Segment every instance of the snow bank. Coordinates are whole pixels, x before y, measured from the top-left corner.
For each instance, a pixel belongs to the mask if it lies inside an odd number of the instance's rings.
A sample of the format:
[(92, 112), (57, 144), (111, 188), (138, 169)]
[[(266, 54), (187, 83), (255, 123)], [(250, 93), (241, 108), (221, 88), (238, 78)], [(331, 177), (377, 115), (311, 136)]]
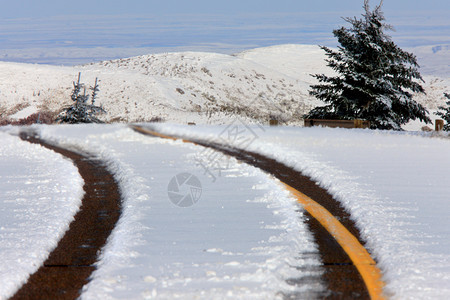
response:
[[(238, 146), (240, 141), (256, 133), (256, 137), (247, 149), (261, 153), (295, 168), (310, 176), (324, 187), (350, 211), (367, 243), (367, 247), (379, 263), (387, 283), (386, 292), (395, 299), (432, 299), (443, 298), (450, 293), (448, 282), (450, 278), (450, 222), (448, 216), (450, 212), (448, 197), (450, 193), (450, 187), (445, 179), (450, 165), (450, 140), (418, 136), (409, 134), (378, 131), (319, 128), (265, 128), (249, 127), (252, 131), (240, 129), (239, 139), (229, 138), (224, 140)], [(181, 135), (188, 138), (201, 138), (222, 142), (225, 127), (190, 127), (170, 125), (154, 125), (157, 129), (164, 133)]]
[(42, 264), (68, 228), (81, 203), (83, 182), (76, 167), (68, 160), (53, 152), (37, 145), (32, 145), (4, 132), (0, 132), (0, 255), (0, 299), (7, 299), (25, 282), (30, 274), (35, 272)]

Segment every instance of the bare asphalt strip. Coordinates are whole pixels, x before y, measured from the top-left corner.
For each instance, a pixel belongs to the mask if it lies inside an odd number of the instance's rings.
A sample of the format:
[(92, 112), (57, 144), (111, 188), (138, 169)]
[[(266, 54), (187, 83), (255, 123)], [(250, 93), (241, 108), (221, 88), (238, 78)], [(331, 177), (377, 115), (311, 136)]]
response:
[(23, 131), (20, 136), (23, 140), (43, 146), (56, 152), (72, 160), (77, 167), (85, 183), (84, 188), (85, 194), (80, 208), (68, 230), (44, 263), (10, 299), (77, 299), (83, 286), (88, 282), (89, 277), (96, 268), (95, 266), (100, 252), (121, 214), (122, 199), (117, 182), (102, 162), (91, 157), (48, 144), (37, 136), (30, 132)]

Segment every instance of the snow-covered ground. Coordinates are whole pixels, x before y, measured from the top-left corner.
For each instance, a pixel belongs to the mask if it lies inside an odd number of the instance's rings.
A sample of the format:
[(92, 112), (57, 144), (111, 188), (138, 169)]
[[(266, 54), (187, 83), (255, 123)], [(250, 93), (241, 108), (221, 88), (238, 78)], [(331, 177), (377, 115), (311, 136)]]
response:
[[(287, 279), (316, 276), (320, 278), (321, 270), (316, 247), (302, 220), (302, 213), (287, 192), (269, 176), (254, 168), (240, 164), (233, 160), (222, 160), (228, 167), (223, 173), (220, 181), (213, 182), (195, 160), (204, 151), (202, 147), (143, 136), (124, 126), (42, 126), (37, 128), (43, 137), (58, 144), (94, 153), (109, 163), (109, 167), (120, 181), (121, 188), (125, 198), (123, 215), (102, 254), (102, 258), (92, 280), (84, 289), (83, 299), (142, 299), (156, 296), (160, 299), (192, 299), (198, 297), (205, 299), (272, 299), (293, 293), (309, 297), (323, 290), (321, 283), (302, 287), (295, 287), (288, 284)], [(181, 173), (188, 173), (197, 177), (201, 184), (201, 197), (195, 205), (186, 208), (180, 207), (171, 202), (168, 195), (171, 179)], [(10, 148), (16, 147), (15, 138), (9, 137)], [(297, 267), (310, 270), (299, 274)], [(6, 252), (4, 262), (11, 259)], [(29, 180), (24, 175), (18, 179)], [(47, 191), (50, 198), (53, 192)]]
[[(303, 114), (321, 103), (308, 95), (309, 85), (315, 82), (309, 74), (326, 73), (331, 72), (325, 65), (323, 52), (317, 45), (290, 45), (274, 46), (249, 50), (234, 55), (200, 52), (182, 52), (153, 54), (70, 67), (0, 62), (0, 117), (21, 118), (39, 110), (59, 112), (63, 106), (69, 103), (72, 86), (72, 81), (76, 80), (78, 72), (82, 72), (81, 81), (89, 86), (94, 84), (95, 77), (99, 78), (100, 90), (97, 103), (102, 104), (108, 113), (100, 117), (109, 122), (125, 122), (148, 121), (156, 116), (170, 122), (183, 123), (194, 122), (198, 124), (225, 124), (231, 122), (236, 114), (250, 123), (267, 123), (271, 117), (291, 125), (299, 125)], [(418, 54), (424, 73), (426, 95), (418, 95), (417, 100), (432, 111), (436, 110), (437, 106), (445, 103), (444, 93), (450, 90), (449, 64), (450, 60), (450, 51), (446, 44), (442, 46), (413, 48), (408, 50)], [(414, 123), (406, 129), (419, 130), (424, 125)]]
[(0, 299), (5, 299), (10, 295), (27, 280), (29, 274), (35, 272), (42, 264), (49, 254), (56, 246), (59, 240), (63, 236), (79, 207), (83, 193), (83, 182), (75, 166), (68, 160), (53, 152), (20, 140), (20, 139), (0, 131), (0, 283)]
[[(450, 294), (449, 282), (450, 276), (450, 205), (449, 201), (450, 187), (445, 175), (450, 166), (450, 139), (445, 135), (433, 138), (429, 135), (403, 134), (382, 131), (312, 128), (266, 127), (264, 132), (258, 127), (246, 127), (237, 122), (227, 128), (221, 127), (151, 125), (163, 133), (181, 135), (186, 138), (206, 139), (211, 141), (224, 142), (272, 157), (307, 174), (328, 190), (346, 207), (355, 220), (370, 251), (378, 261), (386, 282), (386, 294), (395, 299), (441, 299)], [(227, 135), (227, 130), (233, 134)]]
[[(351, 212), (385, 274), (388, 292), (396, 298), (439, 298), (450, 293), (446, 284), (450, 278), (449, 232), (447, 199), (450, 192), (445, 180), (445, 170), (449, 168), (449, 140), (389, 132), (309, 128), (290, 128), (245, 127), (244, 123), (266, 123), (272, 117), (293, 124), (301, 124), (300, 116), (319, 103), (308, 95), (308, 86), (313, 82), (309, 74), (327, 72), (321, 50), (315, 45), (280, 45), (244, 51), (235, 55), (194, 52), (164, 53), (71, 67), (0, 62), (0, 117), (23, 118), (39, 110), (58, 111), (70, 101), (71, 85), (81, 70), (81, 81), (91, 86), (97, 76), (101, 82), (98, 102), (109, 112), (101, 118), (111, 122), (145, 121), (157, 116), (176, 123), (219, 124), (238, 124), (250, 138), (250, 149), (276, 158), (309, 174), (334, 194)], [(301, 220), (301, 213), (295, 213), (296, 205), (274, 180), (256, 169), (204, 152), (200, 147), (140, 136), (123, 125), (111, 126), (36, 126), (43, 136), (63, 145), (75, 145), (108, 161), (111, 169), (118, 177), (126, 197), (125, 213), (103, 254), (99, 269), (85, 291), (84, 297), (93, 299), (95, 295), (143, 298), (156, 295), (162, 298), (191, 297), (200, 290), (202, 297), (272, 298), (277, 292), (313, 294), (323, 288), (319, 285), (300, 290), (286, 284), (285, 280), (293, 275), (291, 265), (305, 264), (320, 275), (318, 259), (315, 255), (293, 260), (294, 253), (315, 252), (315, 247)], [(2, 240), (0, 247), (0, 298), (9, 295), (45, 258), (65, 229), (79, 204), (82, 181), (71, 163), (50, 151), (28, 144), (4, 132), (18, 133), (16, 128), (0, 128), (0, 236)], [(450, 92), (449, 47), (441, 46), (407, 49), (417, 54), (424, 69), (426, 94), (416, 99), (432, 111), (445, 102), (443, 92)], [(169, 201), (167, 190), (170, 180), (180, 173), (196, 174), (202, 185), (202, 197), (195, 206), (181, 209)], [(223, 141), (225, 127), (186, 127), (159, 123), (157, 129), (170, 133)], [(199, 164), (215, 158), (225, 169), (212, 179)], [(405, 129), (418, 131), (423, 124), (412, 122)], [(228, 136), (226, 142), (238, 144), (242, 139), (235, 141)], [(55, 211), (53, 201), (63, 201)], [(45, 243), (41, 236), (51, 236)]]
[[(297, 293), (305, 298), (324, 289), (321, 284), (299, 288), (286, 284), (286, 279), (305, 276), (320, 276), (320, 261), (310, 235), (307, 231), (297, 204), (275, 180), (256, 169), (193, 145), (139, 135), (123, 125), (85, 126), (35, 126), (43, 137), (61, 145), (94, 153), (106, 161), (118, 179), (125, 197), (123, 216), (108, 242), (92, 280), (84, 289), (83, 299), (114, 298), (140, 299), (156, 297), (160, 299), (185, 298), (271, 299), (282, 293)], [(237, 120), (231, 126), (185, 126), (165, 124), (147, 125), (165, 133), (228, 143), (270, 156), (308, 174), (337, 198), (351, 213), (384, 275), (387, 295), (395, 299), (439, 299), (449, 294), (450, 260), (449, 186), (445, 178), (450, 162), (450, 139), (444, 135), (437, 136), (377, 131), (317, 128), (245, 126)], [(38, 239), (54, 230), (63, 231), (71, 215), (56, 219), (54, 209), (75, 213), (66, 203), (77, 203), (73, 196), (81, 197), (79, 185), (67, 185), (79, 179), (71, 164), (48, 151), (21, 141), (16, 137), (1, 133), (2, 193), (14, 196), (2, 199), (1, 220), (10, 220), (12, 211), (21, 213), (15, 222), (8, 222), (0, 228), (2, 243), (0, 254), (2, 258), (2, 282), (11, 282), (7, 290), (3, 289), (0, 298), (9, 294), (49, 253), (40, 246), (25, 246), (28, 238)], [(169, 197), (173, 178), (184, 173), (195, 175), (201, 184), (201, 196), (191, 207), (183, 208), (172, 203)], [(12, 272), (10, 262), (17, 266), (31, 265), (19, 278)], [(67, 194), (63, 205), (53, 205), (59, 193), (70, 193), (71, 199)], [(20, 173), (12, 170), (11, 163), (20, 167)], [(298, 273), (296, 266), (310, 271)], [(2, 131), (13, 132), (18, 130), (7, 127)], [(35, 260), (29, 263), (30, 251)], [(52, 210), (48, 209), (48, 201), (52, 201)], [(50, 240), (47, 249), (56, 242)], [(190, 193), (182, 188), (180, 194)]]

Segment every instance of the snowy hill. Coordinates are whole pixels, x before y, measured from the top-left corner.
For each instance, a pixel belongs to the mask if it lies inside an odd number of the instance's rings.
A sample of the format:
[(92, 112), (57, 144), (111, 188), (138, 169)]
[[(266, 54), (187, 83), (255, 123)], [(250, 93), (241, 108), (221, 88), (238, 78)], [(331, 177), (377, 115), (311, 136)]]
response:
[[(307, 83), (246, 59), (228, 55), (210, 53), (188, 52), (163, 54), (148, 55), (93, 64), (84, 67), (83, 69), (89, 72), (124, 74), (122, 78), (127, 78), (126, 87), (121, 92), (132, 120), (145, 120), (155, 116), (155, 112), (165, 120), (183, 122), (188, 121), (203, 122), (218, 122), (238, 114), (245, 118), (261, 121), (268, 121), (270, 115), (287, 120), (297, 120), (309, 107), (310, 102), (307, 90), (303, 88)], [(128, 116), (120, 109), (111, 113), (126, 120)], [(108, 90), (105, 95), (107, 99), (112, 99), (115, 93)], [(117, 108), (105, 104), (106, 109), (110, 111)]]
[(291, 77), (304, 81), (308, 85), (304, 88), (308, 89), (312, 79), (310, 74), (321, 73), (330, 74), (330, 70), (326, 65), (324, 53), (317, 45), (300, 45), (288, 44), (286, 45), (282, 45), (248, 50), (238, 54), (237, 56), (257, 63), (265, 66), (271, 69), (276, 70)]
[[(100, 89), (98, 104), (102, 104), (108, 113), (100, 118), (108, 122), (123, 122), (146, 121), (156, 118), (179, 123), (193, 122), (211, 124), (228, 122), (238, 114), (244, 121), (266, 123), (272, 118), (288, 124), (301, 124), (301, 116), (312, 108), (321, 103), (308, 95), (308, 87), (314, 80), (309, 74), (330, 72), (325, 65), (323, 52), (316, 46), (304, 45), (281, 45), (250, 50), (235, 55), (195, 52), (183, 52), (147, 55), (72, 67), (66, 67), (0, 62), (0, 113), (3, 118), (7, 116), (22, 118), (39, 110), (59, 112), (63, 106), (69, 103), (72, 84), (78, 73), (82, 72), (81, 81), (87, 85), (93, 85), (95, 77), (99, 77)], [(432, 110), (444, 102), (443, 91), (450, 91), (450, 80), (444, 71), (450, 69), (438, 61), (448, 60), (450, 51), (446, 48), (430, 48), (418, 49), (421, 62), (427, 72), (425, 77), (427, 96), (421, 96), (416, 99)]]

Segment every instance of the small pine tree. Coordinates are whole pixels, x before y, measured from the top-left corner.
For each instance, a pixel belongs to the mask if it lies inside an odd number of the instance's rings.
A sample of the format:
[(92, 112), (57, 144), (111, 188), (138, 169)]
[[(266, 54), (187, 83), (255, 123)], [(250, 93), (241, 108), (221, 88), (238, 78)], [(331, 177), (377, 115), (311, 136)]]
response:
[(435, 113), (437, 115), (441, 117), (446, 121), (446, 123), (443, 128), (444, 131), (450, 131), (450, 95), (449, 93), (444, 93), (444, 95), (449, 101), (446, 102), (447, 106), (448, 107), (440, 106), (438, 108), (439, 110), (443, 110)]
[(431, 123), (427, 110), (412, 99), (412, 93), (424, 93), (424, 89), (416, 80), (423, 81), (418, 69), (417, 61), (415, 56), (399, 48), (384, 31), (393, 28), (383, 22), (385, 19), (381, 10), (382, 1), (372, 12), (369, 8), (369, 0), (364, 0), (364, 7), (365, 12), (362, 19), (352, 18), (343, 19), (352, 25), (350, 29), (343, 27), (333, 31), (341, 46), (335, 51), (327, 47), (321, 46), (328, 58), (325, 62), (339, 75), (332, 77), (321, 74), (311, 75), (319, 80), (319, 84), (311, 86), (310, 94), (325, 102), (325, 106), (313, 108), (304, 118), (319, 119), (361, 119), (370, 120), (372, 129), (390, 129), (401, 130), (401, 126), (411, 120), (419, 119), (427, 123)]
[[(73, 82), (74, 87), (71, 96), (71, 98), (74, 103), (64, 108), (62, 112), (58, 116), (56, 119), (57, 122), (62, 123), (76, 124), (79, 123), (104, 123), (94, 116), (98, 114), (107, 112), (100, 106), (95, 106), (95, 99), (99, 90), (98, 79), (96, 78), (94, 87), (90, 88), (92, 92), (91, 96), (86, 95), (86, 88), (84, 84), (80, 83), (81, 75), (81, 71), (78, 75), (78, 79), (77, 82)], [(90, 97), (91, 99), (91, 104), (88, 103)], [(83, 93), (81, 94), (82, 89)]]

